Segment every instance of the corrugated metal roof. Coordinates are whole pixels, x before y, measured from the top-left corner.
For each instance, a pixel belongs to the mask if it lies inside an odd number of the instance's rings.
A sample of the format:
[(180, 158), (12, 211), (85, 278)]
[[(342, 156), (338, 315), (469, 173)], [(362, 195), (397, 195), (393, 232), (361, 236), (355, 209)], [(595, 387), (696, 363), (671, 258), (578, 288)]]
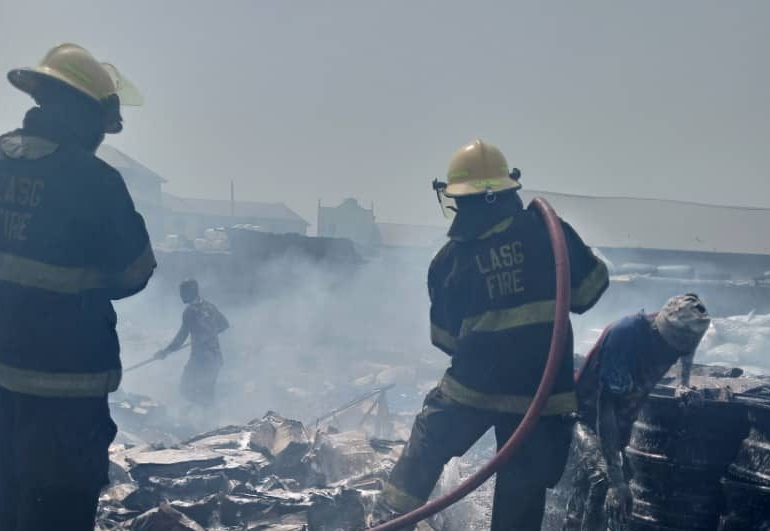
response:
[[(163, 193), (163, 206), (173, 212), (201, 214), (213, 216), (226, 217), (231, 216), (231, 202), (227, 200), (220, 200), (189, 198), (185, 198)], [(310, 224), (283, 203), (270, 203), (243, 201), (235, 201), (234, 206), (234, 216), (239, 217), (262, 219), (287, 220), (301, 222), (306, 226)]]
[(634, 248), (770, 255), (770, 239), (767, 235), (770, 224), (770, 209), (712, 205), (681, 201), (616, 197), (594, 197), (527, 190), (520, 192), (526, 203), (536, 196), (542, 196), (550, 202), (562, 218), (575, 227), (587, 244), (597, 247)]
[[(621, 197), (602, 197), (524, 190), (520, 194), (526, 205), (535, 196), (542, 196), (551, 203), (561, 217), (574, 226), (586, 243), (594, 247), (665, 250), (698, 252), (770, 255), (770, 239), (767, 235), (770, 225), (770, 209), (714, 205), (682, 201)], [(446, 228), (388, 223), (377, 223), (384, 246), (432, 247), (446, 240)]]

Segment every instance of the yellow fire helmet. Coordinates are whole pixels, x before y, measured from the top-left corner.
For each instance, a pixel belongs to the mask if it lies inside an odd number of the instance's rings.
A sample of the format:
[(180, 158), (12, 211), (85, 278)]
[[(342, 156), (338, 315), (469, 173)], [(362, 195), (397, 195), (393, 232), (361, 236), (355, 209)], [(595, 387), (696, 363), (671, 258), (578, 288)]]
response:
[(130, 81), (122, 75), (113, 65), (97, 61), (91, 53), (79, 45), (68, 43), (56, 46), (48, 52), (39, 65), (35, 67), (14, 69), (8, 73), (8, 80), (18, 89), (29, 94), (34, 98), (44, 83), (56, 80), (103, 104), (116, 95), (121, 105), (142, 105), (143, 101), (142, 95)]
[(445, 192), (448, 197), (456, 197), (509, 190), (516, 190), (522, 187), (520, 183), (509, 175), (509, 167), (506, 159), (500, 150), (495, 146), (477, 139), (471, 143), (461, 148), (452, 158), (447, 173), (447, 187)]
[(456, 209), (453, 199), (458, 197), (482, 194), (492, 194), (509, 190), (517, 190), (522, 187), (518, 179), (518, 170), (510, 173), (507, 161), (501, 151), (495, 146), (478, 139), (458, 150), (450, 161), (446, 182), (434, 181), (433, 186), (446, 217), (451, 217)]

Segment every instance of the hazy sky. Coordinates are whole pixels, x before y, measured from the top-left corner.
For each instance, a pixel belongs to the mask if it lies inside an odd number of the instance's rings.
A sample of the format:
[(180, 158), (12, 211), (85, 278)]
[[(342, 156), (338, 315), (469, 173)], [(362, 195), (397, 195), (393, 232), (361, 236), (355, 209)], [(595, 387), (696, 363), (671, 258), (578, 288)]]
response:
[[(697, 0), (543, 2), (430, 0), (208, 1), (0, 0), (0, 70), (37, 63), (51, 45), (68, 40), (87, 46), (100, 59), (113, 61), (144, 93), (146, 106), (125, 111), (126, 132), (107, 141), (165, 176), (170, 192), (194, 196), (228, 198), (230, 178), (235, 179), (238, 198), (285, 202), (314, 224), (317, 199), (331, 205), (348, 196), (375, 203), (378, 219), (438, 225), (442, 221), (430, 187), (431, 178), (444, 175), (449, 158), (458, 147), (477, 136), (500, 146), (511, 164), (522, 168), (525, 187), (595, 195), (635, 195), (770, 207), (770, 2)], [(0, 86), (0, 127), (16, 127), (31, 100), (7, 84)]]

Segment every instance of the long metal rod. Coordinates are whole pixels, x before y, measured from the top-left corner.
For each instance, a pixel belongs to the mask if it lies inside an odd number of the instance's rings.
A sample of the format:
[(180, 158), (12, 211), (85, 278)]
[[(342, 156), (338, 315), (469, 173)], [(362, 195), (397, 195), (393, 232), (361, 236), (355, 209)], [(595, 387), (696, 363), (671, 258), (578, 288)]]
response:
[[(124, 374), (159, 360), (161, 358), (157, 358), (154, 354), (153, 356), (133, 365), (126, 368), (122, 371)], [(179, 351), (184, 349), (189, 346), (190, 346), (191, 342), (186, 342), (186, 343), (170, 352), (171, 353)]]

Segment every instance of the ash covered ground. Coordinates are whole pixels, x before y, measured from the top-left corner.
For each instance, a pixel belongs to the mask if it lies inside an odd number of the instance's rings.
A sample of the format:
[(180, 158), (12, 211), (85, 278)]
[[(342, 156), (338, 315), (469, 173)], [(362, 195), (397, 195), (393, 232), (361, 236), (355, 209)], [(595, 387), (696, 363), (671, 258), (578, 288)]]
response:
[[(425, 394), (439, 379), (449, 360), (430, 345), (425, 270), (430, 255), (374, 259), (351, 272), (341, 272), (300, 261), (276, 261), (261, 271), (262, 290), (248, 297), (221, 296), (214, 277), (201, 277), (202, 296), (217, 304), (232, 324), (221, 340), (225, 363), (218, 385), (219, 405), (214, 415), (207, 418), (194, 411), (188, 416), (177, 386), (187, 356), (186, 350), (125, 375), (121, 390), (111, 397), (111, 407), (120, 431), (112, 450), (112, 484), (102, 497), (99, 520), (100, 529), (158, 530), (163, 529), (283, 530), (350, 530), (364, 527), (375, 497), (398, 456)], [(168, 343), (180, 323), (182, 308), (173, 283), (157, 281), (142, 295), (119, 304), (119, 327), (125, 367), (141, 361)], [(747, 315), (716, 319), (696, 361), (747, 367), (749, 372), (768, 372), (757, 353), (765, 349), (756, 338), (770, 336), (770, 317)], [(488, 529), (494, 480), (489, 481), (464, 501), (423, 525), (439, 530)], [(585, 353), (607, 323), (639, 309), (638, 303), (613, 301), (603, 303), (587, 316), (575, 319), (576, 350)], [(437, 488), (437, 493), (450, 489), (492, 456), (495, 440), (488, 433), (464, 458), (450, 462)], [(544, 530), (558, 529), (565, 500), (563, 489), (551, 494)]]

